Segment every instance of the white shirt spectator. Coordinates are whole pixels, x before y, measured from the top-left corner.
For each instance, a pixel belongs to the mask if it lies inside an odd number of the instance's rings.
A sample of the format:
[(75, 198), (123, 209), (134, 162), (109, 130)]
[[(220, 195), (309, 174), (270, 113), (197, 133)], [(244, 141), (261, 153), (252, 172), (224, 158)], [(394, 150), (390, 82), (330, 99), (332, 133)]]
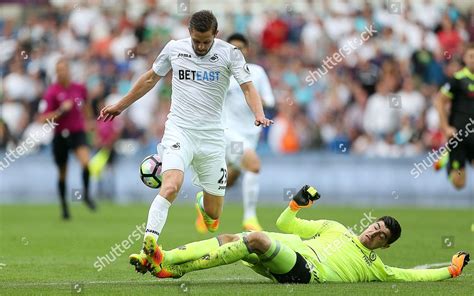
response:
[(7, 125), (12, 135), (16, 137), (20, 135), (23, 131), (27, 122), (27, 113), (24, 107), (21, 103), (9, 101), (2, 104), (1, 114), (0, 112), (2, 118)]
[(414, 20), (420, 23), (424, 26), (429, 29), (434, 29), (436, 25), (440, 22), (441, 18), (441, 7), (429, 0), (423, 1), (412, 1), (411, 3), (413, 11), (413, 16)]
[(347, 0), (331, 0), (329, 6), (331, 12), (336, 13), (342, 15), (348, 16), (354, 13), (355, 9), (354, 4), (351, 3)]
[(4, 80), (4, 90), (7, 98), (14, 100), (33, 101), (36, 97), (38, 95), (34, 80), (30, 77), (28, 75), (14, 72), (7, 75)]
[(125, 29), (122, 33), (113, 40), (110, 45), (110, 51), (113, 57), (116, 62), (123, 62), (130, 58), (133, 58), (133, 56), (129, 56), (129, 54), (136, 54), (132, 51), (128, 54), (127, 51), (134, 48), (137, 44), (137, 40), (132, 31), (127, 29)]
[(329, 16), (323, 20), (325, 30), (329, 36), (333, 41), (337, 41), (338, 40), (345, 35), (350, 33), (353, 29), (353, 19), (348, 17), (341, 17)]
[(421, 93), (415, 90), (409, 91), (402, 91), (397, 94), (401, 97), (402, 107), (400, 111), (403, 115), (407, 115), (414, 118), (419, 118), (425, 107), (425, 99)]
[(318, 55), (319, 46), (315, 46), (323, 36), (323, 32), (321, 27), (317, 19), (312, 20), (307, 22), (304, 26), (301, 33), (301, 40), (303, 44), (305, 57), (307, 58), (310, 63), (315, 61)]
[(72, 9), (71, 13), (69, 17), (69, 24), (73, 30), (78, 36), (83, 37), (87, 37), (90, 33), (95, 23), (101, 16), (98, 10), (91, 7), (84, 7), (83, 6)]
[(366, 132), (374, 136), (378, 136), (393, 132), (396, 130), (398, 122), (398, 109), (394, 108), (391, 108), (388, 96), (379, 93), (375, 93), (369, 97), (366, 109), (364, 115), (364, 128)]

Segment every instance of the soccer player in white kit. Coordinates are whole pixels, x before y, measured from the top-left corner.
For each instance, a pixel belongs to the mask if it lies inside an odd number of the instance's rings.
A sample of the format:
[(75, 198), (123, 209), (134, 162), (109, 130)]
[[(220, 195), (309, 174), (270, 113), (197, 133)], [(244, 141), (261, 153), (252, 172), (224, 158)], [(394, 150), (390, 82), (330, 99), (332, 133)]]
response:
[[(226, 155), (228, 170), (227, 188), (231, 187), (239, 176), (243, 170), (242, 189), (244, 213), (243, 218), (243, 228), (247, 231), (259, 231), (263, 230), (258, 221), (256, 210), (259, 192), (259, 174), (261, 163), (256, 151), (257, 146), (262, 129), (252, 124), (253, 115), (245, 101), (244, 95), (241, 90), (237, 81), (232, 78), (224, 105), (224, 116), (226, 123), (225, 136), (226, 134)], [(274, 107), (275, 100), (268, 77), (265, 71), (260, 65), (248, 63), (252, 79), (263, 102), (266, 107)], [(244, 55), (247, 59), (249, 42), (246, 37), (239, 33), (235, 33), (227, 38), (228, 42), (241, 50)]]
[(225, 159), (225, 141), (222, 117), (223, 104), (231, 75), (237, 80), (254, 115), (254, 125), (267, 127), (274, 122), (265, 117), (260, 97), (251, 80), (249, 68), (240, 50), (226, 42), (216, 38), (217, 32), (217, 20), (211, 11), (204, 10), (194, 13), (191, 17), (189, 27), (190, 38), (169, 41), (156, 59), (151, 69), (142, 75), (127, 94), (117, 103), (103, 108), (100, 113), (99, 120), (111, 120), (150, 90), (165, 75), (172, 69), (172, 102), (162, 141), (157, 148), (162, 160), (163, 181), (159, 193), (150, 206), (142, 253), (130, 255), (130, 262), (139, 273), (152, 269), (159, 272), (161, 260), (156, 242), (166, 221), (169, 207), (176, 197), (183, 182), (185, 169), (190, 165), (195, 172), (194, 183), (204, 189), (196, 197), (197, 206), (209, 231), (213, 232), (217, 230), (222, 209), (227, 181), (227, 169)]

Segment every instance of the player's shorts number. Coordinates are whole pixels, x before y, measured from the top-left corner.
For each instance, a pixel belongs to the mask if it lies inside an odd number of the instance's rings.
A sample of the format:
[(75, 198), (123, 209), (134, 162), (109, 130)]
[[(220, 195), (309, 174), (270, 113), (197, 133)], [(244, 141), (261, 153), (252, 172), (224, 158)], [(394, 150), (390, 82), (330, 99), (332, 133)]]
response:
[(221, 168), (222, 175), (220, 179), (218, 181), (219, 184), (223, 185), (227, 183), (227, 169), (225, 168)]

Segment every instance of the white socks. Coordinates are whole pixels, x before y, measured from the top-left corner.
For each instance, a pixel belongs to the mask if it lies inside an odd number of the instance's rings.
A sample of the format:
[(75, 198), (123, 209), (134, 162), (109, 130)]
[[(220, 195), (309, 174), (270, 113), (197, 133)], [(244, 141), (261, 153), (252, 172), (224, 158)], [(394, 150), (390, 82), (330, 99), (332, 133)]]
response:
[(157, 241), (163, 228), (167, 218), (169, 208), (172, 204), (166, 199), (158, 194), (153, 201), (149, 210), (148, 219), (145, 234), (145, 236), (150, 234), (154, 236)]
[(243, 200), (244, 210), (244, 221), (250, 218), (256, 217), (256, 209), (260, 187), (259, 186), (259, 174), (247, 171), (244, 171), (242, 183)]

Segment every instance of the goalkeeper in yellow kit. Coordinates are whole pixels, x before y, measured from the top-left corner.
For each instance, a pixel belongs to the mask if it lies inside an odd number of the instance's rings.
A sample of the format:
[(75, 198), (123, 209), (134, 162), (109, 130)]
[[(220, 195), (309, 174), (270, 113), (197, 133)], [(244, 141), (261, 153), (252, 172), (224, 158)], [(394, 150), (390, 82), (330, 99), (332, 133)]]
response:
[(145, 241), (144, 250), (147, 255), (146, 259), (137, 255), (130, 258), (131, 263), (136, 266), (138, 272), (146, 273), (148, 270), (153, 275), (160, 278), (178, 278), (189, 272), (230, 264), (240, 260), (258, 273), (279, 283), (363, 282), (376, 281), (436, 281), (459, 276), (469, 261), (469, 253), (459, 252), (452, 257), (451, 266), (443, 268), (419, 270), (398, 268), (386, 266), (376, 254), (375, 249), (388, 247), (400, 237), (401, 227), (393, 217), (385, 216), (378, 219), (358, 236), (338, 222), (327, 220), (308, 221), (296, 217), (297, 212), (302, 208), (310, 207), (320, 196), (316, 189), (306, 185), (294, 196), (289, 205), (277, 220), (277, 227), (285, 233), (263, 232), (246, 232), (239, 234), (224, 234), (211, 239), (191, 243), (169, 251), (162, 251), (152, 238)]

